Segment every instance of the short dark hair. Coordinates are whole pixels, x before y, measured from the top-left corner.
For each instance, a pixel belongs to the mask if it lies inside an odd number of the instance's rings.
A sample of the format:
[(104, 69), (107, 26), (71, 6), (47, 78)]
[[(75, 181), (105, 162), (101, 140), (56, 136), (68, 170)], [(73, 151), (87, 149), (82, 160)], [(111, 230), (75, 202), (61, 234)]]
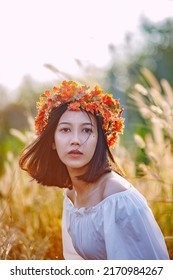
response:
[[(19, 158), (19, 166), (24, 170), (28, 172), (32, 178), (43, 185), (50, 186), (57, 186), (61, 188), (65, 187), (72, 188), (72, 183), (70, 178), (66, 167), (59, 157), (56, 151), (52, 149), (52, 143), (54, 143), (54, 133), (60, 118), (67, 109), (68, 103), (65, 104), (53, 109), (50, 114), (47, 125), (41, 135), (31, 144), (24, 149), (21, 154)], [(97, 123), (98, 135), (98, 139), (95, 151), (93, 157), (89, 163), (87, 171), (83, 174), (77, 177), (77, 178), (86, 182), (94, 182), (102, 175), (113, 170), (122, 175), (124, 174), (115, 161), (113, 156), (107, 144), (106, 138), (103, 131), (102, 126), (103, 121), (101, 116), (95, 116)]]

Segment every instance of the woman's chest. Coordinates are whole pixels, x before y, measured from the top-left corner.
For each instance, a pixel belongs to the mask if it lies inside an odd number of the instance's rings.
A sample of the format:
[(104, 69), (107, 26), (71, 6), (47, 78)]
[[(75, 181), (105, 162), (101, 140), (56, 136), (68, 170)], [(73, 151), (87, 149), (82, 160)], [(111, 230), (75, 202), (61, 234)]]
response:
[[(106, 254), (104, 238), (104, 228), (103, 219), (100, 214), (100, 213), (95, 212), (89, 213), (89, 209), (82, 208), (73, 213), (68, 213), (67, 216), (67, 229), (71, 237), (73, 245), (75, 249), (78, 253), (80, 255), (85, 259), (90, 259), (88, 260), (95, 259), (106, 259)], [(85, 212), (88, 211), (88, 213)]]

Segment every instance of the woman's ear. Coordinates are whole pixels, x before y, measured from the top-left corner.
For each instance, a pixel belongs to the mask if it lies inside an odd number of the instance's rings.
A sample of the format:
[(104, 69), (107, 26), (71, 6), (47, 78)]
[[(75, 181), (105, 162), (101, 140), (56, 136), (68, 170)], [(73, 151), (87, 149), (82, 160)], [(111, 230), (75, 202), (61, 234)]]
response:
[(55, 150), (56, 150), (56, 146), (54, 142), (52, 144), (52, 149)]

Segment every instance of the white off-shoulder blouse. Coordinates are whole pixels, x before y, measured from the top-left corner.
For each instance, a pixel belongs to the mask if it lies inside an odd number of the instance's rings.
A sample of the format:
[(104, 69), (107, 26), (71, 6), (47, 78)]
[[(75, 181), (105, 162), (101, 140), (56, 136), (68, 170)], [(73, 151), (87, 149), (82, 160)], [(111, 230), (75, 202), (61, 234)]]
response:
[(98, 260), (167, 260), (169, 257), (162, 233), (153, 215), (151, 210), (148, 206), (145, 198), (132, 186), (130, 188), (124, 191), (113, 194), (109, 196), (95, 206), (87, 208), (75, 208), (70, 199), (65, 194), (64, 201), (64, 205), (62, 223), (63, 248), (64, 258), (68, 260), (73, 259)]

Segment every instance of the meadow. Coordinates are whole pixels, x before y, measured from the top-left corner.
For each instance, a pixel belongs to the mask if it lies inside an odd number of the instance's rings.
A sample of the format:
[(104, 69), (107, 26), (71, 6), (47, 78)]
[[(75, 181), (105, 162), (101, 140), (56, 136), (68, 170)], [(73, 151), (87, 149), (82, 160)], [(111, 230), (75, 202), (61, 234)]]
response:
[[(173, 257), (173, 156), (173, 90), (166, 80), (157, 81), (153, 75), (146, 69), (142, 70), (149, 85), (145, 87), (140, 84), (136, 85), (129, 95), (130, 100), (129, 107), (133, 106), (139, 113), (143, 121), (143, 134), (133, 133), (134, 150), (133, 153), (120, 141), (114, 152), (116, 159), (125, 171), (128, 179), (140, 192), (144, 194), (165, 237), (171, 260)], [(31, 180), (26, 173), (19, 169), (18, 162), (18, 157), (10, 150), (5, 165), (5, 171), (0, 180), (0, 260), (36, 260), (63, 259), (61, 235), (61, 221), (63, 194), (64, 190), (56, 187), (44, 187)], [(24, 132), (11, 128), (10, 131), (11, 137), (17, 137), (25, 146), (34, 138), (33, 125), (34, 119), (29, 118), (30, 130)], [(123, 137), (127, 137), (125, 132)]]

